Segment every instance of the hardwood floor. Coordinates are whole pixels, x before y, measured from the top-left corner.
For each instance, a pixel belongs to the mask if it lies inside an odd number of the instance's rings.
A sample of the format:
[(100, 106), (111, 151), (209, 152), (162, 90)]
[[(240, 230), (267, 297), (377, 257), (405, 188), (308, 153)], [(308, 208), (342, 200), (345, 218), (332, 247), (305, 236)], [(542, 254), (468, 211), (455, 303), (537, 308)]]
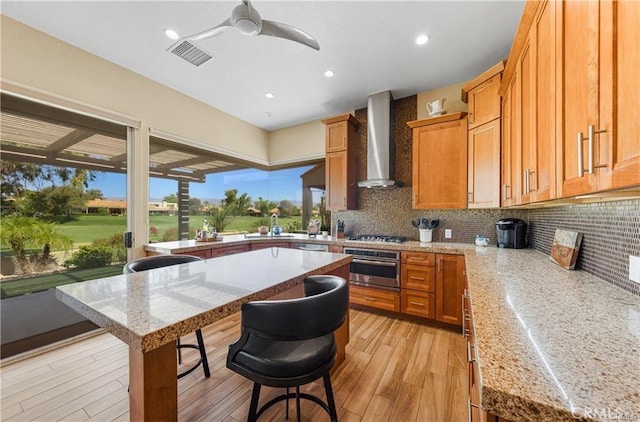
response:
[[(405, 422), (467, 421), (466, 343), (460, 334), (363, 311), (351, 310), (351, 339), (347, 349), (347, 361), (331, 376), (340, 422), (384, 421)], [(126, 345), (111, 335), (105, 333), (22, 361), (3, 365), (0, 372), (1, 388), (1, 421), (125, 421), (129, 420), (128, 401), (128, 362)], [(233, 422), (246, 420), (252, 384), (247, 380), (225, 368), (227, 346), (239, 336), (239, 313), (203, 329), (212, 377), (206, 380), (200, 369), (180, 380), (178, 386), (179, 420), (184, 421), (212, 421)], [(302, 400), (302, 421), (328, 421), (329, 417), (316, 405)], [(261, 417), (260, 422), (284, 421), (284, 402), (270, 409)], [(322, 381), (305, 386), (301, 390), (324, 397)], [(260, 404), (279, 394), (281, 390), (264, 387)], [(183, 352), (184, 365), (197, 360), (196, 350)], [(295, 421), (295, 404), (291, 401), (290, 418)]]

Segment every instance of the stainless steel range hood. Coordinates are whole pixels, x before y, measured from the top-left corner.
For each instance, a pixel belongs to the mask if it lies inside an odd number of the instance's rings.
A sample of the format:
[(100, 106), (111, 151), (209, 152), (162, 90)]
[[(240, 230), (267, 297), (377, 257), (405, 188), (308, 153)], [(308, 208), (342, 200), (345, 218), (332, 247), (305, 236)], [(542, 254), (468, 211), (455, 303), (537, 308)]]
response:
[(367, 179), (363, 181), (358, 182), (358, 187), (371, 188), (388, 188), (397, 186), (397, 182), (391, 179), (394, 167), (394, 150), (390, 135), (390, 118), (391, 92), (385, 91), (368, 97), (367, 120)]

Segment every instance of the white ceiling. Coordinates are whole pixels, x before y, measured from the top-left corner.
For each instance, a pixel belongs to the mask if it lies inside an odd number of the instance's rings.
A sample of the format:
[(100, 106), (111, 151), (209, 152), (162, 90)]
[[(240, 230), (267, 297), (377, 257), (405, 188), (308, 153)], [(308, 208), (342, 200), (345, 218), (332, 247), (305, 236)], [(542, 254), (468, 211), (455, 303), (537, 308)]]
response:
[[(3, 1), (1, 13), (161, 83), (266, 130), (273, 130), (365, 107), (368, 95), (389, 89), (398, 98), (469, 80), (507, 56), (524, 6), (524, 1), (316, 1), (254, 1), (253, 5), (264, 19), (277, 21), (296, 26), (314, 36), (320, 44), (320, 52), (290, 41), (264, 36), (246, 37), (232, 30), (198, 44), (215, 59), (197, 67), (166, 51), (174, 42), (163, 34), (163, 28), (172, 27), (182, 36), (193, 34), (218, 24), (229, 17), (236, 1)], [(416, 35), (428, 33), (432, 40), (424, 46), (414, 44)], [(322, 75), (328, 68), (337, 74), (329, 79)], [(275, 93), (275, 99), (264, 98), (266, 91)]]

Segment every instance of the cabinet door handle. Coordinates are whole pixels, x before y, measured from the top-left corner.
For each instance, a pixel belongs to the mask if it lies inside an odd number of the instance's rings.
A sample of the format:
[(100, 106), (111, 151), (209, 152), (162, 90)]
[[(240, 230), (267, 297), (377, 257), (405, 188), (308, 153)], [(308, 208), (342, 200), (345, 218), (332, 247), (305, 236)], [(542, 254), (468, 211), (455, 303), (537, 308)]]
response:
[(414, 198), (413, 201), (414, 207), (418, 202), (418, 195), (416, 194), (414, 194)]
[(375, 301), (375, 298), (367, 297), (363, 297), (364, 300), (369, 301)]
[(524, 192), (525, 194), (529, 194), (529, 169), (525, 169), (524, 172)]
[(511, 199), (508, 196), (508, 190), (510, 186), (506, 184), (504, 184), (503, 187), (503, 199)]
[(471, 204), (473, 203), (473, 192), (468, 192), (468, 203)]
[(583, 160), (583, 152), (582, 148), (583, 140), (583, 136), (582, 132), (578, 132), (577, 137), (577, 149), (578, 177), (583, 177), (584, 173)]
[(422, 277), (416, 277), (412, 276), (410, 278), (413, 280), (422, 281), (426, 280)]
[(465, 304), (466, 288), (461, 296), (462, 296), (462, 310), (463, 314), (462, 323), (462, 335), (465, 336), (466, 336), (466, 319), (465, 315), (466, 313)]
[(423, 307), (426, 306), (422, 303), (412, 301), (408, 302), (412, 305)]
[[(529, 192), (534, 192), (537, 190), (531, 188), (531, 182), (529, 179)], [(536, 172), (532, 170), (529, 170), (529, 178), (530, 180), (531, 176), (535, 174)], [(537, 181), (534, 177), (534, 181), (536, 181), (535, 185), (537, 189)]]
[(606, 133), (606, 130), (595, 130), (595, 125), (590, 125), (588, 128), (588, 172), (593, 173), (595, 168), (606, 167), (606, 164), (602, 164), (596, 166), (594, 160), (594, 139), (596, 134)]

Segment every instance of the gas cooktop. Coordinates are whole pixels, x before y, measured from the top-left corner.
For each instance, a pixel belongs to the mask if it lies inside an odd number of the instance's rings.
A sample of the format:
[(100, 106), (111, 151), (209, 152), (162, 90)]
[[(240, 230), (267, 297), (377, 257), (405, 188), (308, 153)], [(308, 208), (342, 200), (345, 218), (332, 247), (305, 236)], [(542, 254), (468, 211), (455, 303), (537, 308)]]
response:
[(397, 243), (402, 243), (406, 241), (406, 237), (396, 236), (371, 235), (359, 235), (357, 236), (351, 236), (348, 240), (357, 241), (374, 242)]

